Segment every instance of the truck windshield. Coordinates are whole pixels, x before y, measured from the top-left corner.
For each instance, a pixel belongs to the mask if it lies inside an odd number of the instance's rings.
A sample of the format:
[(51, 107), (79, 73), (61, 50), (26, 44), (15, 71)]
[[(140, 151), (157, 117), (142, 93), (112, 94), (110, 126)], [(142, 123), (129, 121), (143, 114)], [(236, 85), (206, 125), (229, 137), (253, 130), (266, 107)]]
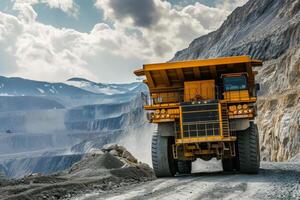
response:
[(245, 76), (241, 76), (237, 77), (224, 77), (224, 87), (225, 91), (234, 91), (247, 89), (247, 81)]

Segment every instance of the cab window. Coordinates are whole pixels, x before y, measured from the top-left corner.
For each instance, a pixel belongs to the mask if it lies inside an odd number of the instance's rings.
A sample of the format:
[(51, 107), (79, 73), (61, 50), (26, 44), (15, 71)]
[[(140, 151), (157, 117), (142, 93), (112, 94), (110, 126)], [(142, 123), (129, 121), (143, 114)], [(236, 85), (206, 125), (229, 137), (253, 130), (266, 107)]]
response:
[(227, 91), (234, 91), (243, 90), (247, 89), (247, 81), (246, 76), (237, 76), (235, 77), (225, 77), (223, 78), (224, 84), (224, 90)]

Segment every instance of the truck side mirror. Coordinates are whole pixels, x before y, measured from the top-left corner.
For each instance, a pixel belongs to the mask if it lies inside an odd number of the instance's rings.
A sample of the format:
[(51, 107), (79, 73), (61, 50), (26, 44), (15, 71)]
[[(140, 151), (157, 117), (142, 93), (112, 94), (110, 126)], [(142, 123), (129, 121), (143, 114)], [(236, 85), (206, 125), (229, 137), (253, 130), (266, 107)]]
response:
[(141, 96), (142, 100), (146, 100), (147, 99), (147, 95), (145, 93), (141, 92)]
[(259, 83), (255, 84), (256, 86), (256, 91), (259, 91), (260, 89), (260, 84)]
[(146, 94), (142, 92), (141, 93), (141, 97), (142, 101), (144, 104), (145, 105), (149, 104), (148, 103), (148, 98), (147, 94)]

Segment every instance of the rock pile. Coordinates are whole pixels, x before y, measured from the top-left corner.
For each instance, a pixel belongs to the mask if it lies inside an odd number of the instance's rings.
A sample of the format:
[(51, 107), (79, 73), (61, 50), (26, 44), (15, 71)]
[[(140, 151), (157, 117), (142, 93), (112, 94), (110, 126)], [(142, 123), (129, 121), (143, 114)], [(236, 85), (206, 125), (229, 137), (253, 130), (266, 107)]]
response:
[(16, 180), (0, 181), (0, 186), (1, 199), (25, 200), (28, 199), (32, 200), (47, 199), (70, 199), (75, 196), (87, 193), (96, 192), (102, 192), (124, 186), (156, 179), (153, 170), (146, 164), (141, 163), (129, 152), (123, 147), (116, 144), (105, 145), (104, 149), (94, 149), (89, 153), (80, 161), (76, 163), (69, 169), (59, 173), (47, 176), (45, 176), (38, 174), (33, 174), (22, 179)]
[(115, 144), (106, 144), (108, 145), (104, 145), (102, 149), (103, 152), (107, 152), (114, 156), (116, 156), (124, 159), (121, 160), (124, 161), (129, 164), (135, 163), (136, 164), (138, 163), (137, 159), (128, 151), (127, 151), (125, 147)]

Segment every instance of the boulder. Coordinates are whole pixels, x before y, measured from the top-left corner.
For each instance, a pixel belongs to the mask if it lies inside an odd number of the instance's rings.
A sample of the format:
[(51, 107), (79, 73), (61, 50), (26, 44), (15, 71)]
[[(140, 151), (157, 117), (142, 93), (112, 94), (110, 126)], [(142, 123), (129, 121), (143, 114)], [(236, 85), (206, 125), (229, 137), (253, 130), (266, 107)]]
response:
[(108, 145), (104, 145), (102, 149), (103, 152), (107, 152), (111, 154), (112, 155), (120, 157), (125, 159), (125, 162), (138, 163), (138, 160), (124, 147), (120, 145), (114, 144), (106, 144)]
[(101, 150), (105, 152), (108, 152), (114, 149), (115, 151), (118, 147), (118, 145), (114, 143), (109, 143), (111, 144), (107, 144), (103, 146)]

